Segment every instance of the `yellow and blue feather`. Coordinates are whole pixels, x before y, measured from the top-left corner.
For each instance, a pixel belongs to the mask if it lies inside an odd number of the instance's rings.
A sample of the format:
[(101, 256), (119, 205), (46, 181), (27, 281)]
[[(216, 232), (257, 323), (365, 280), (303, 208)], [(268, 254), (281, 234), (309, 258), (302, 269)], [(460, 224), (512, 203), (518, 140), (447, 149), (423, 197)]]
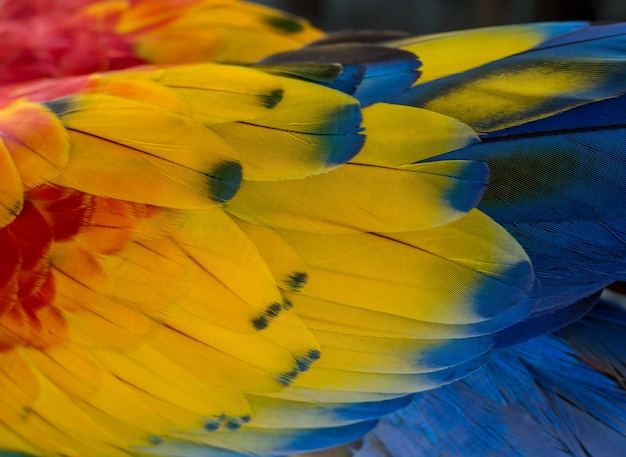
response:
[[(0, 402), (0, 444), (7, 456), (279, 456), (325, 448), (359, 439), (375, 426), (379, 418), (407, 406), (434, 401), (427, 419), (448, 402), (465, 404), (465, 391), (497, 403), (505, 400), (481, 389), (503, 371), (538, 370), (544, 360), (525, 360), (536, 345), (579, 373), (591, 368), (561, 354), (579, 338), (566, 332), (495, 351), (496, 346), (533, 337), (544, 314), (557, 313), (542, 332), (564, 325), (594, 304), (596, 291), (623, 277), (624, 210), (614, 196), (623, 187), (621, 103), (624, 90), (624, 27), (568, 23), (496, 28), (377, 43), (322, 42), (245, 67), (206, 63), (133, 69), (0, 88), (0, 156), (3, 178), (0, 188), (0, 239), (5, 262), (0, 271)], [(593, 324), (623, 328), (623, 319), (599, 317)], [(387, 421), (414, 431), (423, 427), (392, 416)], [(574, 410), (593, 412), (595, 397), (573, 405)], [(612, 384), (596, 373), (587, 382)], [(545, 371), (555, 390), (563, 382)], [(375, 433), (361, 453), (372, 452)], [(613, 387), (609, 394), (618, 399), (624, 394)]]

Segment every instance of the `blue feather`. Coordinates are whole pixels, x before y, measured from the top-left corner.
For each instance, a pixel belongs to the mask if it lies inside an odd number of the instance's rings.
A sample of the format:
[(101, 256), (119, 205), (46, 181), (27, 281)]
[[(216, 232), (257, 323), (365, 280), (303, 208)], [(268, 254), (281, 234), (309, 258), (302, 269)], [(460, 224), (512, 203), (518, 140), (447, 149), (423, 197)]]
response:
[(597, 292), (588, 297), (578, 300), (571, 304), (556, 309), (552, 308), (542, 311), (538, 311), (517, 323), (499, 332), (497, 338), (495, 347), (504, 347), (519, 343), (544, 334), (549, 333), (571, 323), (576, 321), (588, 313), (591, 308), (595, 305), (601, 293)]
[(304, 429), (241, 429), (233, 433), (224, 432), (203, 437), (196, 442), (172, 439), (155, 446), (138, 449), (147, 455), (174, 457), (240, 457), (253, 455), (260, 456), (287, 456), (292, 454), (313, 451), (330, 447), (343, 442), (357, 439), (364, 435), (376, 425), (376, 421), (365, 421), (346, 426), (330, 428)]
[(282, 70), (289, 71), (289, 64), (301, 69), (302, 65), (323, 64), (335, 64), (340, 63), (345, 70), (332, 82), (327, 86), (342, 90), (357, 98), (363, 107), (376, 103), (384, 101), (398, 95), (411, 86), (419, 77), (421, 63), (413, 53), (406, 51), (372, 44), (350, 43), (333, 43), (312, 46), (273, 55), (260, 62), (261, 65), (281, 65)]
[[(584, 113), (589, 111), (589, 118), (568, 112), (527, 125), (488, 135), (484, 142), (438, 157), (449, 159), (468, 159), (484, 161), (489, 165), (492, 178), (479, 208), (503, 225), (523, 246), (531, 259), (540, 285), (537, 312), (569, 306), (626, 275), (626, 200), (615, 197), (626, 192), (626, 156), (622, 146), (626, 141), (626, 128), (616, 127), (612, 120), (591, 114), (598, 108), (597, 105), (571, 110)], [(613, 106), (610, 112), (617, 112), (616, 103), (624, 110), (625, 96), (608, 102)], [(579, 119), (576, 124), (569, 133), (564, 133), (572, 117)], [(589, 127), (595, 123), (594, 131)]]
[(539, 337), (522, 344), (495, 351), (491, 362), (482, 370), (458, 382), (427, 393), (417, 394), (409, 407), (383, 420), (368, 436), (363, 447), (354, 457), (447, 456), (492, 456), (587, 457), (592, 456), (621, 457), (626, 446), (626, 393), (623, 388), (626, 371), (626, 350), (623, 344), (623, 336), (626, 331), (626, 312), (603, 305), (594, 310), (589, 316), (553, 334)]
[[(516, 125), (599, 100), (621, 95), (626, 81), (626, 24), (621, 24), (608, 30), (604, 28), (586, 31), (590, 38), (585, 40), (583, 32), (578, 32), (580, 38), (569, 42), (566, 35), (561, 44), (556, 45), (558, 39), (524, 52), (466, 71), (414, 86), (391, 100), (392, 103), (429, 108), (431, 103), (442, 98), (451, 98), (455, 101), (437, 107), (440, 112), (465, 122), (481, 133), (500, 130), (505, 125)], [(525, 71), (530, 71), (527, 76), (544, 79), (536, 82), (535, 87), (540, 88), (551, 81), (557, 81), (563, 90), (560, 94), (527, 93), (516, 86), (497, 87), (495, 95), (499, 96), (500, 101), (515, 101), (515, 108), (502, 111), (492, 111), (489, 116), (482, 116), (472, 121), (477, 105), (490, 89), (481, 85), (485, 81), (502, 80), (508, 77), (513, 78)], [(466, 90), (470, 91), (457, 99), (456, 95)]]
[(583, 42), (598, 39), (602, 39), (607, 37), (624, 35), (626, 32), (624, 28), (624, 24), (616, 23), (618, 24), (613, 24), (595, 25), (591, 27), (585, 27), (573, 30), (569, 33), (559, 36), (540, 45), (534, 49), (538, 49), (558, 46)]

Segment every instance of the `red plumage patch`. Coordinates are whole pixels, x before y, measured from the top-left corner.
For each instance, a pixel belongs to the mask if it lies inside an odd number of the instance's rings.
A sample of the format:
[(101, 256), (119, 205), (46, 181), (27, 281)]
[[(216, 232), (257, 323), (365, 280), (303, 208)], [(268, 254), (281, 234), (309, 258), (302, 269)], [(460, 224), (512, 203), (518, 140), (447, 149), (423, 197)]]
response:
[(112, 2), (110, 8), (88, 9), (93, 0), (48, 1), (32, 0), (9, 0), (2, 2), (0, 9), (0, 41), (2, 45), (0, 52), (0, 85), (48, 77), (59, 77), (126, 68), (144, 62), (134, 55), (133, 49), (126, 36), (116, 33), (115, 29), (120, 11)]
[(115, 201), (66, 188), (44, 185), (26, 194), (24, 208), (12, 223), (0, 230), (0, 327), (4, 327), (0, 334), (0, 351), (7, 351), (17, 346), (34, 347), (44, 349), (63, 341), (67, 337), (66, 321), (62, 310), (57, 307), (55, 281), (50, 256), (55, 243), (75, 243), (79, 246), (87, 245), (94, 254), (108, 255), (122, 250), (131, 239), (137, 224), (153, 213), (147, 206), (130, 202)]
[(59, 310), (51, 308), (54, 295), (54, 279), (50, 272), (48, 257), (52, 243), (53, 235), (51, 228), (35, 205), (27, 200), (22, 211), (10, 225), (0, 230), (0, 243), (3, 261), (0, 267), (0, 325), (6, 330), (0, 333), (0, 351), (6, 351), (16, 346), (47, 347), (65, 336), (65, 322)]

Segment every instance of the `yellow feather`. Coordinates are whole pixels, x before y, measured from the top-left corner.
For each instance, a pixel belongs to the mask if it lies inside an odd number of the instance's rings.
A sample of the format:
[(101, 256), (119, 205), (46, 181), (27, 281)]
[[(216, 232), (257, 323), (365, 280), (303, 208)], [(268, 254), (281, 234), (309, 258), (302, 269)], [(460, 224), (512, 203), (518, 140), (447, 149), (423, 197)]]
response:
[(424, 108), (454, 117), (482, 132), (501, 129), (547, 116), (547, 111), (538, 109), (549, 100), (572, 98), (572, 105), (576, 106), (577, 94), (584, 93), (595, 86), (598, 82), (597, 72), (606, 70), (588, 65), (585, 72), (580, 72), (577, 67), (565, 68), (556, 61), (542, 66), (530, 66), (506, 72), (494, 72), (457, 86), (453, 90), (445, 92), (424, 104)]
[(119, 378), (152, 396), (195, 414), (195, 426), (201, 425), (200, 418), (220, 417), (225, 414), (243, 414), (240, 410), (229, 410), (233, 407), (219, 397), (206, 386), (201, 384), (193, 377), (179, 367), (171, 360), (147, 345), (142, 345), (138, 350), (127, 353), (122, 353), (111, 351), (98, 351), (94, 354), (103, 367), (115, 374)]
[[(465, 217), (445, 226), (415, 232), (381, 235), (363, 233), (321, 236), (299, 232), (278, 231), (297, 251), (309, 266), (310, 278), (304, 293), (318, 298), (425, 321), (452, 324), (467, 324), (485, 321), (506, 310), (499, 301), (505, 297), (511, 305), (525, 294), (529, 285), (527, 281), (516, 283), (520, 268), (529, 268), (524, 251), (502, 228), (478, 211), (473, 210)], [(490, 295), (472, 297), (484, 287), (490, 289)], [(509, 277), (508, 268), (512, 269)]]
[(252, 323), (259, 315), (259, 311), (254, 308), (222, 283), (208, 271), (194, 263), (186, 282), (180, 285), (185, 289), (185, 294), (176, 302), (176, 306), (196, 316), (196, 318), (206, 320), (222, 327), (240, 332), (256, 332)]
[(25, 407), (26, 411), (21, 422), (9, 424), (9, 428), (18, 435), (23, 437), (36, 445), (40, 449), (35, 454), (39, 452), (46, 456), (63, 455), (79, 457), (83, 455), (93, 455), (97, 457), (112, 456), (121, 456), (121, 444), (140, 440), (140, 435), (130, 429), (119, 429), (109, 432), (98, 419), (98, 414), (92, 414), (93, 411), (85, 410), (85, 404), (67, 396), (62, 392), (40, 373), (36, 371), (39, 387), (37, 399)]
[[(420, 84), (481, 66), (489, 62), (522, 52), (543, 42), (549, 35), (552, 24), (546, 24), (546, 28), (539, 25), (526, 25), (484, 28), (473, 30), (435, 34), (398, 41), (394, 45), (416, 54), (424, 64), (420, 69), (421, 74), (416, 84)], [(481, 104), (474, 104), (475, 108)]]
[(287, 294), (306, 326), (314, 331), (319, 330), (367, 336), (391, 338), (402, 338), (411, 337), (415, 338), (440, 339), (460, 337), (473, 334), (471, 327), (465, 328), (464, 326), (432, 323), (393, 314), (392, 310), (375, 310), (333, 302), (301, 294)]
[(158, 81), (166, 70), (156, 70), (144, 71), (125, 71), (92, 78), (91, 92), (109, 95), (155, 106), (169, 110), (175, 113), (188, 116), (192, 113), (188, 102), (180, 97), (177, 92), (165, 86)]
[[(243, 362), (278, 376), (284, 373), (288, 373), (296, 368), (296, 359), (299, 354), (290, 352), (288, 347), (283, 348), (271, 339), (266, 338), (266, 332), (240, 333), (222, 328), (206, 320), (199, 319), (194, 315), (187, 313), (181, 309), (177, 308), (172, 310), (164, 321), (165, 324), (195, 340)], [(276, 320), (282, 320), (282, 316)]]
[(480, 141), (474, 130), (456, 119), (432, 111), (408, 106), (380, 103), (363, 108), (363, 124), (365, 129), (366, 139), (364, 146), (352, 162), (356, 163), (394, 167), (413, 163), (470, 145)]
[(24, 203), (23, 196), (24, 191), (22, 181), (12, 157), (4, 143), (0, 139), (0, 168), (1, 172), (0, 187), (0, 228), (4, 227), (10, 224), (21, 211)]
[[(432, 378), (430, 373), (424, 374), (402, 374), (368, 373), (335, 369), (318, 368), (300, 376), (294, 383), (294, 387), (303, 387), (311, 389), (327, 389), (339, 392), (354, 392), (366, 394), (370, 393), (375, 394), (381, 392), (399, 395), (429, 390), (440, 386), (442, 382), (436, 378)], [(364, 398), (370, 398), (370, 402), (378, 397), (371, 397), (365, 394)], [(448, 383), (459, 378), (450, 377)], [(464, 377), (470, 373), (463, 373)]]
[[(2, 107), (0, 111), (0, 145), (4, 145), (10, 153), (26, 189), (31, 189), (49, 181), (63, 170), (69, 160), (69, 137), (62, 124), (52, 111), (39, 104), (21, 100), (17, 100), (10, 105)], [(3, 181), (5, 172), (3, 167)], [(9, 180), (12, 176), (6, 175)]]
[(251, 68), (212, 64), (206, 64), (161, 70), (154, 73), (153, 79), (159, 83), (166, 86), (185, 102), (193, 117), (204, 125), (222, 124), (236, 121), (243, 122), (250, 121), (265, 116), (281, 101), (284, 90), (284, 80)]
[(307, 270), (305, 264), (292, 247), (288, 245), (285, 241), (272, 230), (266, 227), (247, 223), (238, 219), (234, 219), (237, 224), (247, 236), (254, 244), (266, 263), (271, 273), (276, 280), (278, 286), (286, 290), (297, 291), (301, 289), (305, 284), (307, 280)]
[(8, 351), (0, 354), (0, 385), (2, 385), (4, 393), (0, 399), (0, 419), (5, 423), (13, 423), (23, 421), (28, 411), (28, 406), (36, 399), (38, 391), (38, 385), (37, 380), (22, 357), (22, 354), (18, 351)]
[(159, 334), (149, 340), (148, 344), (163, 355), (170, 358), (182, 369), (186, 371), (200, 382), (209, 386), (216, 391), (230, 392), (235, 395), (241, 392), (265, 392), (278, 390), (283, 386), (274, 374), (251, 365), (195, 340), (184, 334), (173, 329), (164, 329)]
[(118, 27), (119, 32), (126, 33), (132, 32), (133, 41), (138, 55), (154, 63), (177, 63), (207, 61), (244, 62), (254, 62), (270, 54), (296, 48), (321, 36), (321, 32), (310, 25), (305, 21), (267, 7), (241, 2), (227, 1), (201, 0), (185, 6), (173, 7), (166, 2), (143, 2), (127, 10), (120, 20)]
[(52, 259), (57, 292), (55, 306), (66, 311), (72, 311), (68, 316), (73, 333), (72, 337), (89, 345), (126, 350), (136, 347), (141, 341), (154, 328), (155, 323), (139, 312), (129, 304), (111, 297), (109, 280), (103, 273), (97, 262), (87, 251), (70, 246), (56, 244)]
[(27, 454), (35, 454), (40, 451), (31, 445), (28, 439), (29, 438), (21, 437), (10, 428), (5, 426), (6, 427), (0, 427), (0, 442), (3, 443), (3, 447), (10, 452), (14, 452), (18, 453), (21, 452)]
[[(68, 100), (62, 119), (70, 131), (72, 159), (64, 173), (53, 181), (58, 184), (102, 196), (174, 208), (198, 208), (207, 207), (221, 201), (221, 192), (213, 190), (215, 186), (222, 186), (224, 182), (221, 172), (223, 166), (232, 164), (231, 168), (238, 167), (234, 152), (218, 137), (188, 117), (155, 106), (113, 96), (93, 94)], [(226, 177), (226, 186), (234, 186), (227, 194), (233, 193), (240, 179), (233, 174), (231, 183)]]
[(451, 206), (449, 194), (460, 195), (453, 200), (455, 205), (470, 208), (476, 203), (486, 183), (486, 168), (483, 164), (459, 161), (429, 163), (396, 169), (350, 163), (333, 171), (306, 179), (275, 182), (244, 182), (237, 196), (228, 204), (228, 211), (248, 222), (285, 229), (325, 233), (352, 233), (361, 231), (394, 232), (417, 230), (448, 223), (461, 217), (465, 212)]
[(103, 256), (98, 259), (104, 273), (109, 280), (110, 288), (106, 291), (107, 295), (121, 300), (130, 307), (138, 310), (146, 315), (158, 320), (168, 313), (188, 291), (188, 283), (191, 267), (191, 262), (169, 238), (141, 241), (129, 243), (124, 250), (115, 255)]
[(49, 380), (53, 383), (66, 395), (72, 400), (77, 401), (87, 399), (101, 387), (101, 369), (87, 350), (75, 344), (67, 343), (46, 352), (32, 350), (25, 352), (25, 357)]
[[(264, 328), (270, 323), (273, 312), (279, 313), (283, 307), (283, 299), (269, 270), (254, 245), (228, 216), (220, 210), (216, 210), (193, 214), (188, 214), (180, 231), (173, 234), (173, 239), (187, 256), (203, 270), (212, 276), (246, 303), (254, 314), (249, 314), (248, 328)], [(260, 319), (264, 320), (263, 325), (256, 323)]]
[[(402, 394), (379, 391), (380, 392), (350, 390), (346, 389), (342, 390), (338, 389), (332, 384), (328, 384), (326, 388), (322, 388), (318, 386), (304, 386), (299, 384), (291, 386), (277, 393), (267, 394), (263, 394), (271, 398), (276, 398), (284, 400), (305, 401), (316, 403), (353, 403), (379, 401), (389, 400), (401, 396)], [(322, 378), (327, 378), (332, 380), (334, 371), (330, 370), (318, 372)], [(345, 381), (345, 377), (341, 380), (336, 380), (340, 382)], [(311, 376), (317, 377), (318, 373), (316, 373)], [(358, 374), (352, 374), (358, 377)]]
[(244, 179), (265, 181), (270, 180), (299, 178), (319, 173), (342, 163), (355, 155), (360, 147), (362, 139), (357, 133), (361, 117), (356, 100), (343, 93), (294, 79), (281, 78), (281, 92), (275, 92), (267, 98), (268, 105), (276, 108), (267, 111), (266, 115), (241, 123), (210, 125), (211, 130), (217, 133), (239, 153), (244, 167)]
[[(467, 356), (462, 352), (463, 348), (475, 347), (474, 342), (468, 338), (457, 340), (458, 353), (457, 357), (446, 356), (439, 364), (428, 355), (444, 349), (450, 352), (454, 351), (454, 343), (444, 340), (430, 340), (422, 338), (390, 338), (355, 335), (347, 332), (333, 332), (318, 330), (314, 332), (324, 350), (323, 356), (313, 369), (324, 368), (358, 372), (393, 374), (413, 374), (428, 373), (468, 361)], [(477, 350), (471, 352), (471, 358), (475, 358), (481, 353)], [(483, 353), (490, 349), (490, 344), (484, 344)], [(486, 343), (490, 342), (491, 338), (486, 338)]]

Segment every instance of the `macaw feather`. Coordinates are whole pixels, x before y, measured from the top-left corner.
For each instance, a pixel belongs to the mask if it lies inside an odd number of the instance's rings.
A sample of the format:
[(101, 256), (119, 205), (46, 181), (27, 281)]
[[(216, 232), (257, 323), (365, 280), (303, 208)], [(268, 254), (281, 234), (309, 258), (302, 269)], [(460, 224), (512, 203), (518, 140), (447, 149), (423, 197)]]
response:
[(411, 402), (411, 396), (397, 397), (389, 400), (357, 403), (337, 403), (310, 401), (311, 402), (280, 399), (273, 397), (248, 395), (248, 399), (255, 418), (255, 425), (260, 428), (285, 428), (285, 415), (289, 415), (289, 423), (291, 428), (327, 428), (331, 426), (342, 426), (366, 420), (371, 420), (393, 412), (406, 406)]
[[(624, 269), (623, 260), (626, 213), (622, 200), (614, 197), (623, 187), (623, 158), (620, 147), (624, 136), (622, 117), (623, 95), (572, 109), (544, 119), (488, 134), (482, 138), (482, 142), (439, 157), (441, 159), (485, 161), (490, 167), (492, 179), (478, 207), (497, 220), (521, 243), (532, 260), (538, 278), (541, 282), (540, 294), (541, 298), (536, 312), (567, 306), (590, 295), (620, 278)], [(599, 116), (600, 109), (606, 114)]]
[(21, 211), (23, 206), (23, 196), (24, 190), (22, 180), (12, 157), (4, 143), (0, 143), (0, 166), (2, 170), (2, 184), (0, 184), (0, 226), (4, 227), (10, 224)]
[(64, 170), (69, 158), (69, 140), (68, 135), (55, 115), (43, 106), (20, 100), (3, 107), (0, 113), (0, 163), (2, 171), (2, 182), (0, 189), (0, 227), (6, 226), (22, 209), (24, 192), (48, 182)]
[[(363, 110), (363, 124), (365, 128), (366, 140), (358, 155), (353, 158), (350, 162), (372, 165), (395, 167), (412, 164), (419, 161), (474, 144), (480, 141), (473, 129), (455, 119), (431, 111), (394, 104), (379, 103)], [(394, 148), (385, 147), (391, 140), (395, 144)]]
[[(509, 249), (490, 251), (486, 239), (498, 239), (507, 244), (508, 234), (479, 212), (471, 212), (465, 217), (444, 226), (419, 231), (393, 234), (377, 234), (371, 233), (328, 235), (321, 237), (314, 234), (282, 231), (278, 232), (299, 252), (309, 267), (310, 279), (302, 293), (309, 296), (411, 318), (421, 321), (449, 324), (462, 324), (481, 323), (506, 311), (501, 302), (505, 296), (513, 306), (529, 287), (532, 276), (522, 252), (512, 244)], [(473, 289), (476, 284), (485, 284), (489, 297), (480, 295), (479, 289)], [(474, 238), (470, 233), (479, 226), (481, 235)], [(511, 263), (494, 265), (492, 260), (497, 257), (501, 263), (506, 259)], [(458, 303), (459, 307), (439, 306), (439, 303)], [(462, 284), (472, 285), (470, 293)], [(412, 304), (417, 301), (423, 303), (419, 308)], [(474, 296), (476, 307), (469, 306)], [(415, 278), (422, 278), (423, 282), (416, 282)], [(444, 287), (434, 288), (438, 283)], [(440, 268), (429, 268), (436, 264)]]
[(360, 101), (361, 105), (365, 107), (377, 102), (382, 102), (402, 92), (413, 84), (419, 77), (421, 63), (415, 53), (374, 44), (360, 43), (322, 43), (314, 42), (309, 46), (296, 50), (275, 54), (260, 61), (261, 65), (308, 64), (335, 64), (339, 63), (350, 72), (350, 67), (356, 67), (358, 71), (358, 83), (352, 86), (348, 86), (348, 93)]
[(1, 85), (42, 78), (55, 78), (121, 69), (144, 64), (190, 63), (216, 61), (225, 62), (251, 63), (271, 54), (297, 48), (321, 36), (322, 32), (305, 21), (272, 8), (231, 0), (165, 0), (156, 2), (149, 0), (80, 0), (52, 1), (46, 4), (36, 0), (7, 0), (2, 3), (2, 20), (0, 31), (4, 44), (0, 65), (3, 70), (0, 79)]
[[(549, 36), (541, 38), (541, 46), (517, 49), (513, 55), (493, 61), (487, 60), (460, 73), (454, 73), (423, 84), (419, 84), (390, 101), (397, 103), (421, 107), (453, 117), (469, 125), (480, 133), (498, 130), (538, 119), (598, 100), (615, 96), (621, 93), (621, 84), (625, 69), (622, 49), (626, 39), (623, 34), (613, 32), (591, 39), (561, 43), (550, 45), (549, 38), (556, 38), (550, 31), (560, 33), (575, 30), (585, 24), (573, 24), (546, 26)], [(538, 25), (532, 34), (542, 30)], [(506, 28), (495, 30), (504, 34)], [(439, 65), (448, 65), (447, 59)], [(484, 44), (476, 49), (483, 49)], [(420, 49), (413, 49), (417, 54)], [(535, 84), (540, 79), (541, 85)], [(474, 103), (479, 99), (481, 103)]]
[(321, 32), (303, 20), (274, 9), (255, 4), (233, 1), (213, 1), (205, 0), (187, 1), (170, 0), (156, 3), (148, 1), (137, 2), (122, 15), (117, 25), (117, 32), (129, 35), (138, 55), (156, 64), (185, 63), (206, 61), (239, 62), (254, 62), (267, 55), (298, 47), (321, 36)]
[(441, 79), (473, 69), (528, 50), (540, 46), (544, 43), (580, 29), (588, 24), (581, 22), (571, 22), (569, 23), (551, 23), (524, 25), (516, 25), (482, 28), (466, 31), (455, 31), (401, 39), (393, 42), (393, 46), (416, 54), (425, 64), (422, 69), (422, 74), (416, 84), (420, 85), (432, 81)]
[[(457, 219), (477, 203), (487, 182), (487, 169), (479, 162), (438, 162), (434, 164), (424, 164), (401, 168), (390, 168), (351, 163), (330, 172), (302, 180), (293, 180), (278, 182), (246, 182), (235, 197), (228, 205), (228, 211), (248, 222), (285, 229), (327, 233), (351, 233), (368, 230), (379, 232), (411, 231), (442, 225)], [(319, 200), (311, 202), (311, 195), (317, 196)]]
[(407, 448), (415, 455), (431, 455), (433, 451), (443, 455), (468, 455), (495, 456), (503, 454), (549, 456), (592, 455), (620, 456), (626, 439), (626, 424), (624, 420), (623, 357), (621, 345), (615, 343), (624, 331), (624, 310), (600, 306), (583, 319), (551, 335), (541, 336), (522, 344), (495, 351), (491, 362), (482, 370), (457, 383), (415, 397), (410, 407), (384, 420), (366, 440), (362, 449), (354, 453), (355, 457), (385, 457), (405, 455)]
[[(49, 41), (71, 42), (80, 21), (88, 28), (83, 49), (92, 49), (99, 37), (118, 54), (90, 52), (90, 64), (70, 66), (60, 57), (56, 78), (31, 82), (17, 75), (47, 76), (55, 55), (46, 45), (33, 61), (29, 49), (15, 55), (17, 83), (0, 89), (0, 383), (0, 454), (23, 456), (282, 456), (321, 449), (359, 439), (380, 423), (359, 452), (363, 455), (459, 454), (494, 455), (551, 451), (575, 455), (600, 448), (594, 433), (618, 446), (623, 442), (623, 352), (618, 348), (624, 312), (601, 310), (553, 335), (533, 337), (579, 319), (595, 302), (602, 287), (623, 277), (625, 212), (618, 195), (623, 188), (624, 25), (594, 27), (582, 22), (504, 27), (409, 38), (390, 33), (344, 33), (292, 51), (321, 34), (304, 22), (265, 8), (231, 0), (180, 0), (101, 3), (77, 0), (75, 13), (56, 14)], [(38, 8), (6, 2), (8, 30)], [(281, 52), (254, 65), (201, 63), (208, 59), (248, 62)], [(84, 74), (91, 67), (118, 71)]]
[(267, 227), (247, 223), (241, 220), (233, 219), (239, 227), (253, 243), (265, 262), (276, 282), (277, 286), (287, 291), (298, 292), (305, 286), (308, 279), (307, 267), (296, 251), (288, 244), (273, 230)]

